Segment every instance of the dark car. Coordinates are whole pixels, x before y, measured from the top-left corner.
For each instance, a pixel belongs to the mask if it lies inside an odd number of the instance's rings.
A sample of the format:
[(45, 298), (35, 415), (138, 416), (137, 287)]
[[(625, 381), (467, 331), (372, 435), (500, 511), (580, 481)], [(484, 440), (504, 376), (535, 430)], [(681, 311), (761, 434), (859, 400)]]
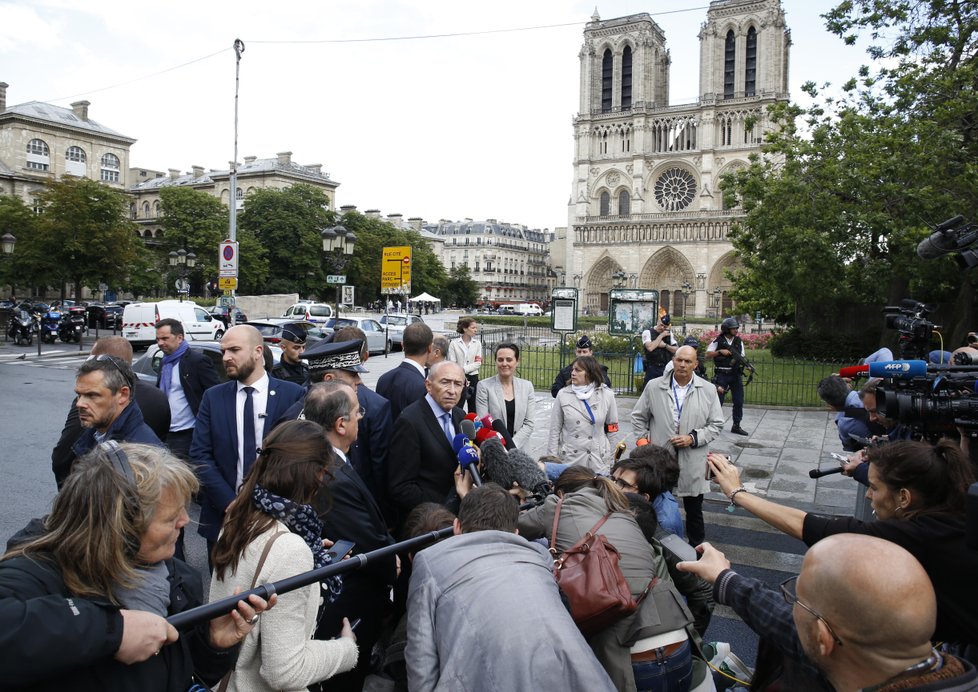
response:
[(122, 322), (123, 306), (116, 304), (89, 304), (86, 309), (86, 322), (89, 328), (108, 329), (121, 329)]
[[(133, 363), (133, 371), (139, 379), (155, 384), (162, 363), (163, 353), (155, 344), (148, 347), (146, 353)], [(223, 365), (222, 354), (219, 341), (186, 341), (189, 347), (196, 350), (209, 358), (221, 382), (227, 382), (228, 378)], [(270, 346), (269, 350), (272, 356), (274, 365), (278, 365), (281, 358), (281, 349), (276, 346)]]
[(241, 324), (247, 321), (247, 315), (238, 307), (230, 308), (215, 305), (207, 308), (207, 312), (216, 318), (221, 320), (224, 324), (226, 328), (230, 326), (230, 316), (231, 310), (234, 310), (234, 316), (235, 324)]
[(265, 343), (274, 344), (278, 344), (282, 340), (283, 326), (287, 324), (298, 324), (304, 327), (307, 333), (307, 338), (306, 345), (307, 347), (327, 336), (323, 331), (310, 322), (298, 321), (294, 319), (274, 318), (270, 318), (265, 320), (259, 320), (248, 322), (248, 324), (256, 328), (262, 336)]

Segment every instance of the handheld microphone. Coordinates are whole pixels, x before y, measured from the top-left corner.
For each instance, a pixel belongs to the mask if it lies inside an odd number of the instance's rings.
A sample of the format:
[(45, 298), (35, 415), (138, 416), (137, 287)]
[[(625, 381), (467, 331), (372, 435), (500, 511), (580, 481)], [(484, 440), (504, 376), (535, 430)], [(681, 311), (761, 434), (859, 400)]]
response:
[(854, 378), (869, 371), (869, 364), (864, 365), (850, 366), (840, 368), (838, 375), (843, 378)]
[(927, 372), (927, 363), (922, 360), (895, 360), (893, 361), (881, 361), (870, 364), (868, 369), (870, 377), (877, 377), (907, 379), (926, 376)]
[(475, 441), (475, 444), (481, 448), (482, 444), (488, 440), (495, 439), (502, 440), (501, 436), (494, 430), (487, 428), (481, 428), (477, 433)]
[(474, 412), (470, 412), (465, 415), (464, 419), (474, 421), (476, 421), (478, 417), (476, 413)]
[(490, 428), (493, 426), (494, 419), (491, 415), (487, 414), (478, 419), (482, 423), (483, 427)]
[(814, 479), (829, 475), (838, 473), (842, 473), (843, 470), (841, 466), (824, 469), (816, 469), (809, 471), (809, 477)]
[(501, 435), (507, 449), (512, 451), (516, 447), (512, 437), (509, 433), (505, 423), (501, 420), (498, 419), (492, 420), (491, 425), (492, 429)]
[(468, 440), (473, 441), (476, 439), (476, 428), (473, 420), (466, 418), (460, 422), (461, 430)]
[(459, 433), (453, 438), (452, 445), (453, 452), (457, 454), (459, 453), (461, 449), (469, 443), (468, 437), (463, 432)]
[(482, 485), (482, 479), (477, 467), (479, 460), (479, 453), (476, 448), (468, 444), (466, 444), (457, 451), (457, 459), (463, 471), (470, 471), (475, 485)]

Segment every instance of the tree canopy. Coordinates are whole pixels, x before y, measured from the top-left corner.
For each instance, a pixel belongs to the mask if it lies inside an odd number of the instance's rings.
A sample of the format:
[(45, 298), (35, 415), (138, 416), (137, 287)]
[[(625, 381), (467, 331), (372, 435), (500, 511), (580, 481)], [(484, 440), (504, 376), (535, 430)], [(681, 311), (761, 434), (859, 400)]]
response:
[[(772, 116), (781, 128), (768, 136), (762, 154), (723, 180), (727, 204), (739, 203), (747, 214), (730, 235), (744, 268), (735, 274), (735, 297), (748, 313), (757, 310), (790, 322), (803, 315), (808, 322), (826, 327), (840, 308), (852, 303), (890, 303), (903, 297), (944, 303), (955, 342), (975, 317), (975, 294), (972, 276), (960, 273), (950, 257), (928, 262), (916, 257), (915, 246), (932, 232), (932, 226), (958, 213), (973, 221), (978, 207), (976, 120), (978, 116), (978, 7), (970, 2), (849, 0), (824, 15), (830, 31), (852, 43), (860, 32), (869, 32), (874, 43), (868, 52), (873, 62), (843, 86), (842, 98), (824, 97), (810, 109), (781, 105), (773, 108)], [(804, 89), (815, 97), (826, 91), (809, 82)]]

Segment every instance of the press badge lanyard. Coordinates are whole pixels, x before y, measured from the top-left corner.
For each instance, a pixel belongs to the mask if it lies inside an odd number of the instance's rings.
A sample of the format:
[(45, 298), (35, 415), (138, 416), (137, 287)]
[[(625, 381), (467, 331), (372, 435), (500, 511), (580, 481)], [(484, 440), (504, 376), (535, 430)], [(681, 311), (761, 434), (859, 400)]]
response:
[(593, 426), (596, 421), (594, 414), (587, 401), (588, 400), (582, 400), (582, 404), (583, 402), (590, 419)]

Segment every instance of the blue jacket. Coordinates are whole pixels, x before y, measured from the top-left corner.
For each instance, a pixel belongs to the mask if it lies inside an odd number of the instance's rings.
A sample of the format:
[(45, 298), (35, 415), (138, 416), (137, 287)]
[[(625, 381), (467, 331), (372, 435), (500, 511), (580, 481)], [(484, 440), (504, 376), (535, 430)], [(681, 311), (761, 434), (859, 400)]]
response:
[[(132, 401), (113, 422), (109, 427), (107, 439), (123, 442), (138, 443), (163, 446), (161, 441), (145, 422), (141, 410), (136, 402)], [(92, 450), (96, 445), (95, 428), (84, 428), (81, 434), (71, 448), (78, 458)]]

